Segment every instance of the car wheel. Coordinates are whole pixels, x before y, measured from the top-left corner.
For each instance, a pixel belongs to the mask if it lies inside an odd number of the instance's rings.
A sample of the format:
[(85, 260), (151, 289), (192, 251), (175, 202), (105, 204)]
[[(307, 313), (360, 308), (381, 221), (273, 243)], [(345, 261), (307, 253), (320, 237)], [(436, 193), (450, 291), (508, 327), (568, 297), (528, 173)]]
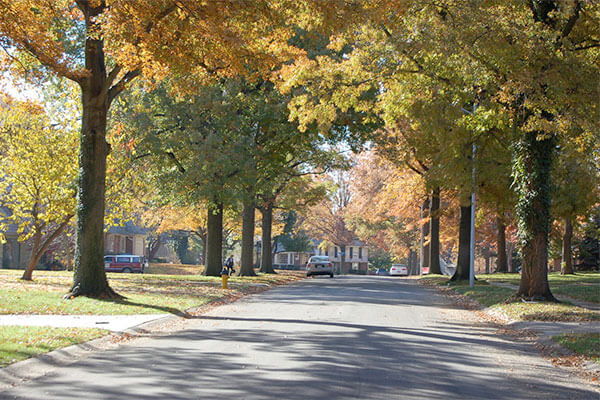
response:
[(126, 273), (130, 273), (133, 271), (130, 268), (126, 267), (127, 268), (123, 268), (121, 272)]

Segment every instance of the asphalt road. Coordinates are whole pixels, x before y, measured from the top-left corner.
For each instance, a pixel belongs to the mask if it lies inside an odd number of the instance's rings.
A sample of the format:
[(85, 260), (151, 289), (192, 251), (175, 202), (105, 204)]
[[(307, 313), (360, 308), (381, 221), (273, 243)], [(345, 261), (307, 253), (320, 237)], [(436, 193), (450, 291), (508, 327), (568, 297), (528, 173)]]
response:
[(79, 361), (43, 377), (0, 393), (0, 398), (37, 399), (305, 399), (577, 399), (599, 399), (598, 391), (541, 358), (531, 344), (511, 341), (498, 335), (494, 328), (479, 322), (471, 312), (456, 309), (443, 297), (406, 279), (386, 277), (349, 277), (318, 277), (249, 297), (236, 303), (214, 309), (209, 313), (186, 322), (186, 329), (170, 336), (144, 339)]

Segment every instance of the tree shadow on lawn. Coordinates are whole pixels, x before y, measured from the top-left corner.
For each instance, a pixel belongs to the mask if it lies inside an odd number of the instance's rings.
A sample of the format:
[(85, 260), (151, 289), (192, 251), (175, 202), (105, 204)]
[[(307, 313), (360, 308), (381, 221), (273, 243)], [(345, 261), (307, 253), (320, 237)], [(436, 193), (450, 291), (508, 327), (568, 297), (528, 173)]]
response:
[(131, 306), (147, 309), (152, 309), (160, 311), (164, 313), (172, 314), (178, 316), (185, 318), (190, 318), (194, 317), (185, 310), (181, 310), (177, 308), (172, 307), (153, 304), (144, 303), (132, 301), (126, 298), (121, 299), (96, 299), (96, 300), (109, 303)]

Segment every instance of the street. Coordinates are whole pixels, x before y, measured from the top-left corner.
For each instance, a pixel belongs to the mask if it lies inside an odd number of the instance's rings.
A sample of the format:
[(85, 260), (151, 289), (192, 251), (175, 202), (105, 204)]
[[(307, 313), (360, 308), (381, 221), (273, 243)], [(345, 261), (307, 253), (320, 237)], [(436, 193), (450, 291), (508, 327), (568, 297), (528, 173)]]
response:
[(598, 391), (542, 358), (531, 344), (511, 341), (497, 334), (496, 329), (479, 321), (473, 312), (458, 309), (443, 296), (409, 279), (371, 276), (344, 276), (333, 279), (320, 277), (273, 289), (212, 310), (186, 322), (186, 329), (169, 336), (144, 338), (57, 369), (51, 374), (0, 393), (0, 398), (40, 399), (278, 399), (599, 399)]

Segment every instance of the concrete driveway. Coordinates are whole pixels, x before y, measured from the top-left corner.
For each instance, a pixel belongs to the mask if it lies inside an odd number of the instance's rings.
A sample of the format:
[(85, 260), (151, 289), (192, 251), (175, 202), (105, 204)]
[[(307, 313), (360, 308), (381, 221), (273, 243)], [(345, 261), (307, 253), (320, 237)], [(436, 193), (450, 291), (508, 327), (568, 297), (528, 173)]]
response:
[(169, 336), (143, 339), (57, 369), (48, 375), (0, 393), (0, 398), (37, 399), (226, 399), (520, 399), (532, 398), (555, 399), (599, 399), (599, 391), (541, 358), (531, 344), (510, 341), (498, 335), (492, 327), (477, 321), (471, 312), (455, 309), (444, 297), (407, 279), (388, 277), (368, 277), (349, 276), (332, 279), (319, 277), (271, 290), (213, 310), (207, 314), (187, 321), (185, 330)]

